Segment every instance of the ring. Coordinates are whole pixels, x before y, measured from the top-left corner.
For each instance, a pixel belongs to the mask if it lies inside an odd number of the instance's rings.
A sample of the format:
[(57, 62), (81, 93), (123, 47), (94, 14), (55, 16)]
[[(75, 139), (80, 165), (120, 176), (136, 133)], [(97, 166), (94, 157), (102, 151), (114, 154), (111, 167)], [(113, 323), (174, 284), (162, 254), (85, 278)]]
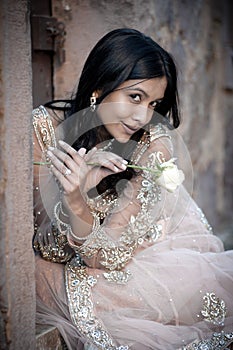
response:
[(66, 168), (66, 169), (63, 175), (66, 176), (71, 175), (71, 173), (72, 173), (70, 169)]

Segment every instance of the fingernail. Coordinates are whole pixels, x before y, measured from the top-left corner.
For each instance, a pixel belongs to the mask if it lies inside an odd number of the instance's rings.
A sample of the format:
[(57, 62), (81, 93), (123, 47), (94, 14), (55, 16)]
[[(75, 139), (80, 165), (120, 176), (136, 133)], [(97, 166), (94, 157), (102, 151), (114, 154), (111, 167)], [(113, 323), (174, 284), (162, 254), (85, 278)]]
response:
[(123, 170), (126, 170), (127, 166), (124, 164), (122, 164), (121, 167)]
[(124, 164), (128, 164), (128, 161), (124, 160), (121, 162)]
[(51, 151), (53, 151), (55, 148), (51, 146), (50, 146), (47, 148)]
[(64, 145), (66, 143), (64, 141), (60, 140), (59, 141), (58, 140), (59, 144)]
[(114, 171), (117, 172), (120, 170), (115, 166), (114, 167)]
[(78, 152), (78, 154), (82, 157), (85, 155), (86, 151), (86, 149), (84, 148), (80, 148)]

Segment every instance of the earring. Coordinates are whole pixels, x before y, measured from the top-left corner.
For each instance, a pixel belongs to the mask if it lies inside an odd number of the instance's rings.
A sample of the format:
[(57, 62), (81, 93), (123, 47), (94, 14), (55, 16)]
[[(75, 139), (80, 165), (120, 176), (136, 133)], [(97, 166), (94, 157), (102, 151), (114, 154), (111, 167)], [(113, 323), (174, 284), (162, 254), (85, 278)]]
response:
[(96, 108), (96, 95), (95, 97), (94, 92), (90, 98), (90, 108), (92, 112), (94, 112)]

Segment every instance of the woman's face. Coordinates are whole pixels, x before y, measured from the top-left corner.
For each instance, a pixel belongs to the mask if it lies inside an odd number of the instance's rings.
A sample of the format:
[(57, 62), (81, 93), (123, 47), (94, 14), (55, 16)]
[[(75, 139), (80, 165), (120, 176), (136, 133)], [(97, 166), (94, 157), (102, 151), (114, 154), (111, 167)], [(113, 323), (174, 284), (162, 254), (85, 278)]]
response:
[(128, 80), (123, 83), (114, 91), (105, 98), (98, 107), (97, 112), (102, 122), (105, 126), (108, 132), (118, 141), (125, 144), (135, 132), (149, 123), (153, 115), (154, 110), (157, 104), (163, 99), (165, 91), (167, 85), (167, 81), (165, 77), (159, 77), (146, 80)]

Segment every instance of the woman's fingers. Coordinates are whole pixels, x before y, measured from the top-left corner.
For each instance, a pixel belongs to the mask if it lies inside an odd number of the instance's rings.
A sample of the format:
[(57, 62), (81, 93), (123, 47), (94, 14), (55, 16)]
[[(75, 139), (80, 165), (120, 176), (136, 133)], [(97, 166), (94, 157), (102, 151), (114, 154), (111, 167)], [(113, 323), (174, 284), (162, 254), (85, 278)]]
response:
[(49, 150), (47, 153), (51, 160), (54, 166), (55, 165), (62, 173), (62, 171), (66, 171), (66, 165), (72, 172), (76, 171), (77, 165), (80, 166), (78, 167), (86, 165), (85, 164), (83, 157), (84, 153), (85, 155), (86, 150), (82, 148), (78, 152), (74, 150), (75, 154), (73, 158), (70, 154), (69, 154), (62, 151), (56, 148), (50, 147), (49, 146)]
[(117, 173), (126, 170), (127, 166), (127, 162), (121, 157), (113, 153), (99, 150), (95, 147), (87, 153), (85, 148), (81, 148), (77, 151), (65, 142), (59, 140), (59, 143), (63, 150), (50, 147), (47, 153), (52, 163), (51, 170), (54, 175), (60, 183), (67, 195), (76, 190), (83, 191), (87, 188), (91, 188), (95, 186), (105, 177), (113, 173)]
[(70, 155), (75, 162), (79, 163), (80, 159), (81, 161), (83, 157), (86, 152), (86, 149), (81, 147), (79, 151), (77, 151), (71, 146), (65, 142), (61, 140), (60, 139), (59, 144), (66, 152), (66, 153)]
[(72, 147), (63, 141), (60, 140), (59, 143), (62, 148), (67, 152), (65, 153), (54, 148), (54, 152), (58, 158), (64, 162), (72, 171), (75, 171), (75, 164), (84, 167), (84, 159), (88, 165), (88, 163), (105, 167), (115, 172), (122, 171), (126, 170), (127, 161), (121, 157), (115, 154), (110, 152), (106, 152), (99, 150), (95, 147), (86, 154), (86, 148), (81, 148), (78, 152)]
[(65, 192), (68, 193), (72, 191), (73, 189), (73, 185), (70, 180), (69, 177), (71, 174), (64, 174), (60, 171), (54, 166), (52, 164), (50, 168), (53, 174), (60, 183), (62, 186)]
[(100, 166), (105, 167), (114, 172), (117, 172), (126, 170), (126, 166), (127, 162), (121, 157), (115, 154), (110, 152), (106, 152), (95, 149), (94, 151), (92, 150), (85, 155), (85, 160), (87, 164), (91, 164)]

